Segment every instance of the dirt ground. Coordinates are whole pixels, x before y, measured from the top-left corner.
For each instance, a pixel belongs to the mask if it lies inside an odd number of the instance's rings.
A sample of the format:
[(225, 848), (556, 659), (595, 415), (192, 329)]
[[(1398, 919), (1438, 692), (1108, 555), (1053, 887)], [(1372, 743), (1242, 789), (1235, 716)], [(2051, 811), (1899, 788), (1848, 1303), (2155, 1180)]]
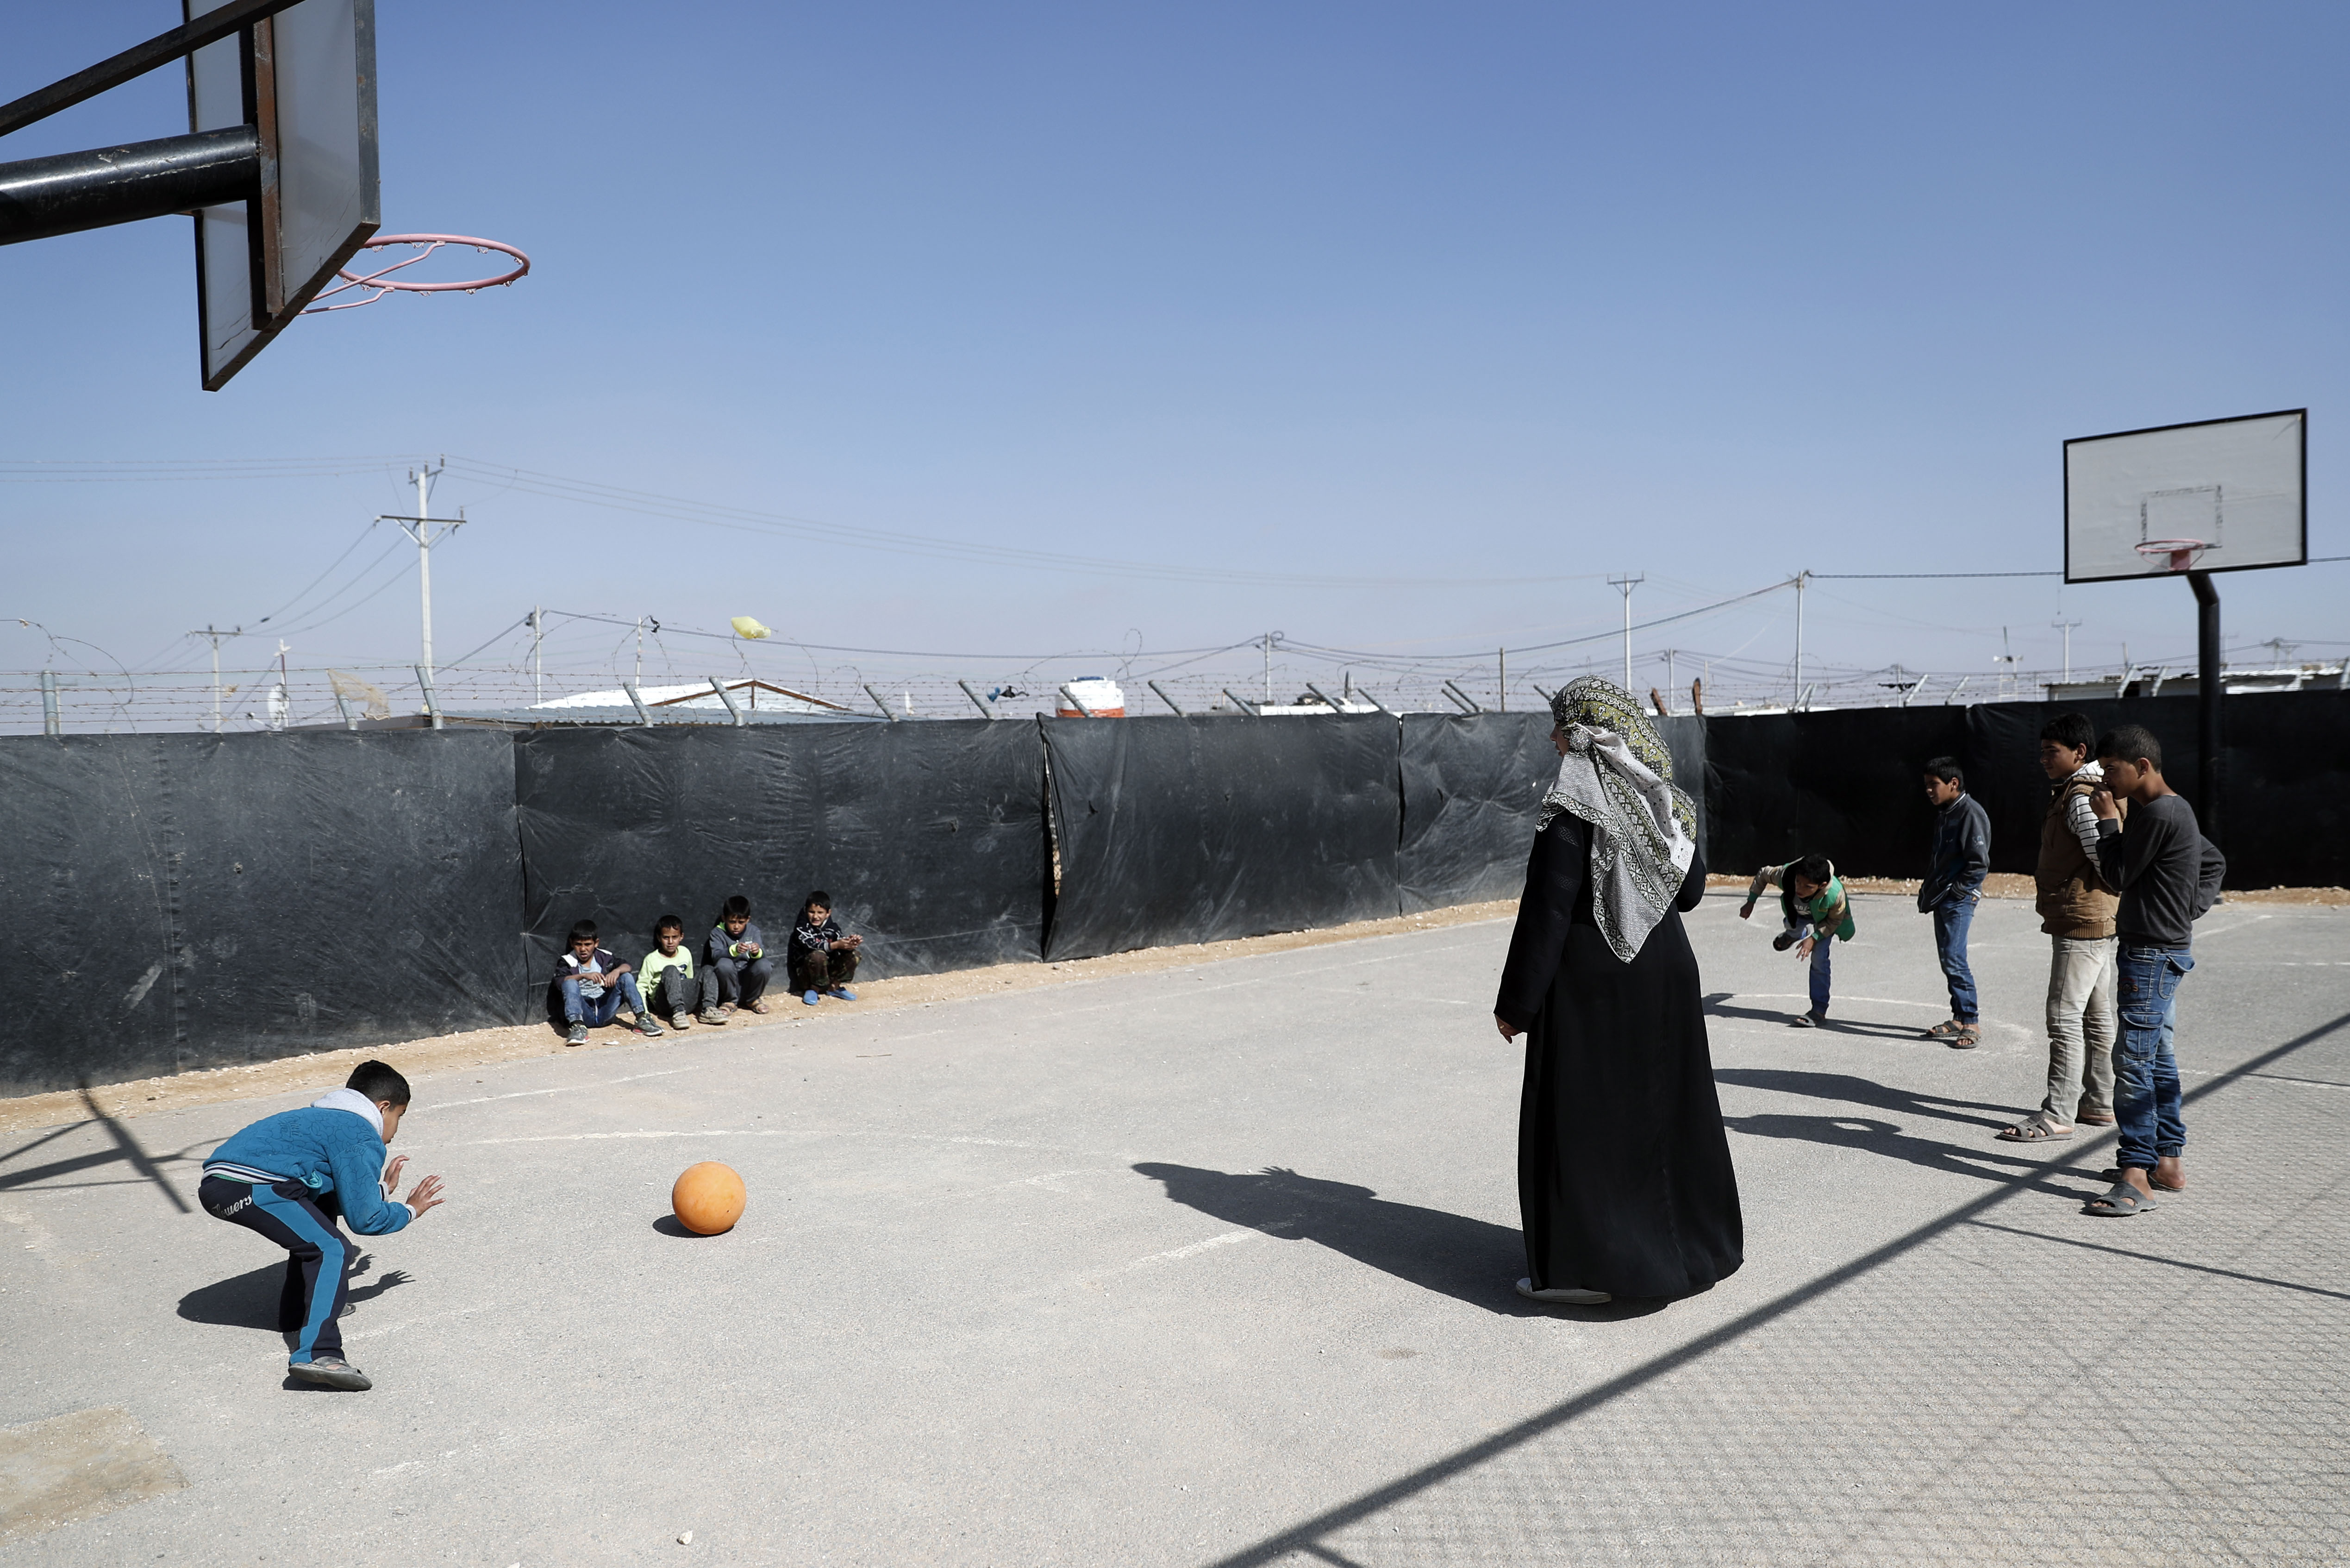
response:
[[(568, 1052), (561, 1034), (544, 1023), (536, 1023), (283, 1058), (268, 1062), (97, 1086), (88, 1093), (65, 1091), (0, 1100), (0, 1133), (59, 1126), (88, 1117), (93, 1105), (117, 1119), (339, 1082), (360, 1061), (385, 1054), (410, 1075), (533, 1057), (563, 1055)], [(1008, 964), (947, 973), (858, 981), (856, 1003), (827, 1002), (812, 1010), (788, 993), (770, 993), (771, 1014), (737, 1012), (722, 1029), (730, 1035), (746, 1032), (820, 1028), (855, 1013), (913, 1006), (998, 991), (1023, 991), (1097, 978), (1155, 971), (1248, 954), (1277, 952), (1370, 937), (1507, 918), (1515, 913), (1514, 898), (1326, 928), (1209, 943), (1144, 950), (1088, 960)], [(638, 1039), (618, 1023), (591, 1032), (584, 1052)]]

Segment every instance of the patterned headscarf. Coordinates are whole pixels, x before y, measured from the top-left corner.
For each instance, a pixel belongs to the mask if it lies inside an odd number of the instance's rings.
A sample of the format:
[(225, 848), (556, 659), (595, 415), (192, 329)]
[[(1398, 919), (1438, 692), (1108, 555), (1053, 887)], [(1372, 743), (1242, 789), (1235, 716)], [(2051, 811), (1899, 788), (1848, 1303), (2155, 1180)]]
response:
[(1589, 824), (1594, 914), (1600, 930), (1617, 957), (1628, 964), (1672, 906), (1695, 853), (1696, 819), (1689, 796), (1671, 783), (1672, 761), (1663, 740), (1629, 692), (1603, 679), (1585, 676), (1565, 685), (1551, 700), (1554, 721), (1568, 740), (1557, 781), (1543, 800), (1537, 831), (1563, 812)]

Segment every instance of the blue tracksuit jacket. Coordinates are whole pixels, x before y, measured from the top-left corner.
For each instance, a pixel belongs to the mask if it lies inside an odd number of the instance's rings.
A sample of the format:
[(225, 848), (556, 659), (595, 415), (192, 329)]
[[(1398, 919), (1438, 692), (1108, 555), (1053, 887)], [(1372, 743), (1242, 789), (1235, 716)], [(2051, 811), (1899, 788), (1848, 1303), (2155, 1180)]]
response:
[(380, 1182), (388, 1150), (369, 1120), (349, 1110), (313, 1106), (279, 1113), (247, 1127), (220, 1145), (204, 1167), (204, 1174), (249, 1182), (297, 1181), (314, 1192), (335, 1192), (349, 1228), (361, 1234), (379, 1235), (400, 1231), (413, 1216), (406, 1204), (384, 1199)]

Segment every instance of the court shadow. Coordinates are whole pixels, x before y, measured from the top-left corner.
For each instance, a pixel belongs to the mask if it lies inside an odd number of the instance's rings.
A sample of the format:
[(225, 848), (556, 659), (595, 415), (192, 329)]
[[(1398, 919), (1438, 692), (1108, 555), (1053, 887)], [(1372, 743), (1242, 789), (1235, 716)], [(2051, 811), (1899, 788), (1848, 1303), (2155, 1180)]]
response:
[[(1829, 1147), (1851, 1148), (1896, 1158), (1929, 1169), (2011, 1185), (2076, 1201), (2086, 1196), (2078, 1188), (2058, 1185), (2054, 1177), (2095, 1181), (2098, 1170), (2093, 1166), (2046, 1167), (2044, 1160), (2018, 1158), (1987, 1148), (1965, 1147), (1910, 1136), (1888, 1122), (1856, 1116), (1818, 1116), (1765, 1114), (1723, 1118), (1726, 1129), (1751, 1136), (1804, 1140)], [(2095, 1182), (2095, 1191), (2103, 1191), (2108, 1183)]]
[[(1528, 1303), (1515, 1294), (1514, 1281), (1525, 1272), (1525, 1251), (1518, 1229), (1378, 1198), (1371, 1189), (1275, 1168), (1254, 1173), (1233, 1173), (1148, 1161), (1131, 1168), (1164, 1185), (1168, 1198), (1228, 1224), (1260, 1231), (1278, 1241), (1311, 1241), (1398, 1279), (1500, 1315), (1557, 1316), (1562, 1309)], [(1569, 1309), (1571, 1315), (1600, 1321), (1646, 1314), (1665, 1303), (1627, 1301), (1596, 1308)]]
[[(1783, 1069), (1730, 1068), (1716, 1070), (1716, 1083), (1764, 1089), (1884, 1110), (1906, 1116), (1924, 1116), (1954, 1121), (1997, 1129), (2011, 1125), (2019, 1114), (2012, 1107), (1892, 1087), (1853, 1075)], [(1970, 1112), (1992, 1112), (1991, 1116), (1966, 1114)]]
[[(183, 1320), (210, 1324), (277, 1332), (277, 1307), (286, 1272), (286, 1263), (279, 1262), (192, 1291), (180, 1299), (176, 1314)], [(404, 1271), (392, 1270), (368, 1285), (354, 1284), (347, 1293), (347, 1303), (356, 1306), (412, 1280)], [(353, 1280), (372, 1270), (372, 1258), (364, 1254), (353, 1269)]]

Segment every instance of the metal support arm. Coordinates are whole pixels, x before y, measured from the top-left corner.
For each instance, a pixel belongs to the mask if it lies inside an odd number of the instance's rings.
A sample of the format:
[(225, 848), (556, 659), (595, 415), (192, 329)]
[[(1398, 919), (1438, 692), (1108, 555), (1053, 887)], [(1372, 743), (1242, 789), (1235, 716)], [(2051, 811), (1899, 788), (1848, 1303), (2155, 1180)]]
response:
[(261, 160), (258, 132), (249, 124), (130, 144), (0, 164), (0, 244), (20, 243), (255, 198), (260, 192)]

